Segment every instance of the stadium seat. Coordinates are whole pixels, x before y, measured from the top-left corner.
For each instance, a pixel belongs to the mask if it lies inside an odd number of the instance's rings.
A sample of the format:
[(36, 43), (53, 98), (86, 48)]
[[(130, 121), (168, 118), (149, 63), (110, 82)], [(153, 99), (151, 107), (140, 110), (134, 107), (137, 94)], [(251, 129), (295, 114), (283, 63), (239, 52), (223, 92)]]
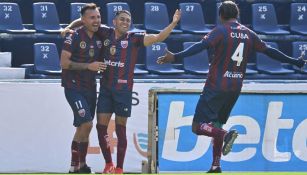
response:
[(81, 11), (82, 7), (87, 3), (71, 3), (70, 6), (70, 22), (71, 22), (81, 17)]
[(16, 3), (0, 3), (0, 32), (11, 33), (33, 33), (36, 31), (34, 30), (29, 30), (24, 28), (20, 12), (19, 5)]
[(61, 73), (60, 60), (57, 48), (55, 44), (53, 43), (35, 43), (34, 46), (34, 70), (36, 74), (54, 75), (58, 75)]
[(167, 47), (165, 43), (156, 43), (148, 47), (146, 47), (146, 59), (145, 66), (148, 71), (153, 73), (160, 74), (173, 74), (184, 73), (184, 71), (179, 69), (176, 69), (173, 65), (169, 63), (165, 64), (160, 64), (156, 63), (158, 57), (164, 55), (165, 51), (165, 50)]
[(256, 4), (252, 4), (252, 26), (254, 31), (258, 33), (269, 34), (289, 34), (289, 32), (280, 28), (278, 25), (275, 10), (273, 4), (265, 3), (258, 3)]
[[(301, 56), (301, 55), (305, 58), (303, 59), (307, 59), (307, 42), (293, 42), (292, 45), (292, 56), (295, 58), (297, 58)], [(302, 69), (299, 69), (295, 66), (292, 67), (297, 71), (301, 73), (307, 74), (307, 66), (305, 65), (306, 66)]]
[(299, 34), (307, 35), (307, 3), (292, 3), (291, 6), (291, 12), (290, 27), (291, 31), (295, 32)]
[(134, 74), (147, 74), (150, 73), (146, 70), (144, 65), (142, 64), (136, 64), (134, 70)]
[(205, 19), (204, 19), (203, 15), (203, 11), (201, 5), (198, 3), (180, 3), (179, 5), (182, 13), (181, 16), (180, 23), (180, 27), (183, 31), (188, 32), (200, 34), (209, 33), (210, 31), (210, 29), (206, 27)]
[(58, 15), (55, 4), (50, 2), (40, 2), (36, 3), (33, 3), (33, 23), (35, 28), (38, 32), (49, 33), (59, 33), (62, 29), (60, 25)]
[[(188, 57), (183, 58), (183, 67), (186, 72), (193, 74), (207, 74), (209, 71), (209, 63), (207, 50), (203, 50), (203, 51), (195, 55)], [(194, 42), (185, 42), (183, 43), (184, 49), (186, 49), (192, 45), (196, 43)]]
[[(144, 4), (145, 8), (144, 26), (146, 30), (153, 32), (159, 32), (169, 25), (170, 22), (168, 13), (166, 5), (162, 3), (158, 3), (148, 2)], [(182, 31), (181, 30), (173, 29), (172, 33), (182, 33)]]
[[(263, 73), (270, 74), (285, 74), (294, 73), (294, 71), (292, 70), (287, 69), (283, 68), (282, 63), (278, 61), (273, 59), (262, 53), (256, 53), (256, 66), (257, 70)], [(266, 42), (266, 44), (274, 48), (278, 48), (277, 44), (273, 42)]]
[[(108, 3), (106, 4), (107, 10), (107, 25), (109, 26), (113, 26), (113, 20), (116, 12), (122, 10), (126, 10), (130, 12), (130, 8), (128, 4), (124, 2), (111, 2), (113, 3)], [(134, 23), (133, 25), (133, 20), (131, 20), (130, 32), (145, 32), (145, 30), (143, 30), (135, 28)]]

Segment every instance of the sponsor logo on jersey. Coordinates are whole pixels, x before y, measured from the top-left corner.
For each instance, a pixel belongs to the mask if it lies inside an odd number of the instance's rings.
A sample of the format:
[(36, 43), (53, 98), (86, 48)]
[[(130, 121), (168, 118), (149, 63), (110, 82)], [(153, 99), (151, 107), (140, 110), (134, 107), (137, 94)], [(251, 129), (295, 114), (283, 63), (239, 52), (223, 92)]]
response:
[(113, 44), (110, 48), (110, 53), (111, 55), (115, 55), (116, 51), (116, 46), (114, 45)]
[(128, 41), (126, 40), (122, 41), (121, 42), (121, 47), (123, 48), (127, 48), (128, 46)]
[(86, 42), (85, 41), (81, 41), (80, 43), (80, 47), (81, 49), (85, 49), (86, 47)]
[(226, 71), (223, 77), (232, 78), (241, 78), (242, 80), (243, 76), (243, 73), (241, 72), (236, 72)]
[(104, 46), (109, 46), (110, 45), (110, 41), (111, 40), (107, 39), (105, 40), (104, 41)]
[(109, 66), (118, 67), (124, 67), (125, 65), (125, 64), (119, 61), (115, 62), (117, 61), (105, 60), (104, 59), (105, 64)]

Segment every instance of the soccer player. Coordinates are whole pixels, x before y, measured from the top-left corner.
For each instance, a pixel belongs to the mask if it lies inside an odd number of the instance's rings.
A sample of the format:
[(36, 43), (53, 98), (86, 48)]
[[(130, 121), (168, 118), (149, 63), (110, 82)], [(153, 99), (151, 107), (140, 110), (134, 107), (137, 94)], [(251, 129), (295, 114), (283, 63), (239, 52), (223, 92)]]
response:
[[(178, 22), (181, 16), (181, 10), (176, 10), (171, 23), (158, 34), (133, 33), (129, 33), (131, 22), (131, 15), (129, 11), (123, 10), (117, 12), (113, 20), (114, 28), (104, 27), (100, 27), (97, 34), (103, 41), (102, 57), (104, 62), (108, 67), (104, 73), (100, 83), (100, 91), (97, 106), (97, 129), (99, 142), (106, 164), (103, 173), (110, 173), (123, 174), (123, 165), (127, 146), (126, 129), (127, 119), (131, 116), (132, 98), (132, 94), (134, 69), (137, 59), (138, 48), (151, 45), (156, 42), (160, 42), (167, 38)], [(117, 152), (117, 162), (116, 169), (112, 160), (107, 130), (109, 122), (113, 113), (115, 113), (116, 133), (118, 139)], [(69, 32), (69, 29), (80, 25), (80, 21), (78, 20), (71, 23), (64, 32)]]
[(92, 121), (95, 115), (96, 101), (96, 81), (95, 76), (98, 71), (102, 71), (106, 69), (106, 65), (102, 62), (97, 61), (99, 56), (102, 43), (95, 33), (101, 24), (101, 19), (99, 11), (95, 4), (86, 4), (81, 11), (81, 19), (84, 25), (83, 27), (68, 35), (65, 40), (61, 55), (62, 79), (62, 85), (64, 88), (66, 98), (74, 113), (74, 120), (73, 124), (76, 128), (73, 140), (71, 146), (71, 167), (68, 173), (91, 173), (91, 169), (86, 165), (86, 159), (89, 137), (92, 126)]
[(226, 123), (233, 107), (239, 96), (245, 74), (247, 62), (251, 55), (254, 51), (261, 52), (277, 60), (290, 63), (300, 68), (304, 66), (305, 61), (301, 59), (295, 59), (287, 56), (278, 50), (268, 46), (252, 31), (237, 21), (239, 14), (239, 10), (236, 4), (231, 1), (224, 1), (219, 8), (219, 14), (222, 24), (217, 26), (200, 41), (183, 51), (176, 53), (172, 53), (167, 50), (165, 55), (158, 58), (157, 63), (161, 64), (173, 61), (177, 59), (193, 55), (200, 52), (204, 49), (213, 49), (214, 52), (209, 71), (208, 77), (196, 108), (192, 125), (192, 130), (194, 134), (207, 136), (213, 138), (213, 159), (212, 166), (207, 173), (217, 173), (221, 172), (220, 163), (221, 154), (226, 155), (230, 152), (234, 141), (238, 135), (237, 131), (233, 130), (228, 132), (222, 129), (222, 125)]

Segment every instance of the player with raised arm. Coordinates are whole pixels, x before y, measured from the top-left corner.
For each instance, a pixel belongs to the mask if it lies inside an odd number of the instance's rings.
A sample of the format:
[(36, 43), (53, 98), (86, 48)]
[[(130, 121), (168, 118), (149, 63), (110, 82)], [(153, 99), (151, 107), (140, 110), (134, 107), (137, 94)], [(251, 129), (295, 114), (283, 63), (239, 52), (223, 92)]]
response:
[(254, 32), (238, 22), (239, 10), (236, 4), (231, 1), (224, 1), (219, 8), (219, 14), (222, 24), (217, 26), (200, 41), (185, 50), (178, 53), (172, 53), (167, 50), (165, 55), (158, 58), (157, 63), (161, 64), (171, 62), (177, 59), (190, 56), (198, 53), (205, 49), (213, 49), (214, 53), (209, 70), (208, 76), (203, 91), (200, 96), (195, 112), (192, 125), (192, 132), (198, 135), (204, 135), (213, 138), (213, 158), (212, 165), (208, 173), (217, 173), (221, 172), (220, 163), (221, 154), (226, 155), (231, 151), (233, 143), (238, 135), (237, 131), (233, 130), (228, 132), (222, 129), (222, 125), (226, 123), (229, 117), (230, 113), (240, 94), (248, 60), (255, 51), (264, 53), (274, 59), (295, 65), (300, 68), (307, 62), (303, 60), (291, 58), (279, 51), (266, 45)]
[(86, 158), (89, 140), (89, 135), (92, 128), (92, 121), (95, 115), (96, 101), (97, 98), (96, 93), (96, 81), (95, 76), (98, 71), (103, 71), (106, 69), (106, 65), (98, 59), (102, 45), (101, 39), (95, 34), (101, 24), (101, 19), (99, 11), (95, 4), (86, 4), (81, 11), (81, 19), (84, 25), (83, 27), (69, 34), (65, 39), (61, 55), (62, 79), (62, 85), (65, 90), (65, 96), (73, 111), (74, 115), (74, 120), (73, 124), (76, 128), (73, 140), (71, 146), (71, 167), (68, 173), (91, 173), (91, 169), (86, 165)]
[[(131, 15), (129, 11), (124, 10), (116, 12), (113, 22), (115, 28), (111, 28), (104, 26), (99, 28), (97, 34), (103, 41), (102, 56), (104, 63), (108, 66), (100, 82), (100, 91), (97, 106), (97, 112), (98, 116), (97, 127), (99, 142), (106, 164), (103, 173), (110, 173), (123, 174), (123, 165), (127, 147), (126, 128), (127, 120), (131, 115), (134, 68), (137, 60), (138, 49), (141, 47), (152, 45), (153, 43), (160, 42), (166, 39), (177, 24), (181, 16), (181, 10), (176, 10), (171, 23), (158, 34), (133, 33), (129, 33), (131, 22)], [(107, 130), (109, 122), (113, 113), (115, 113), (116, 133), (118, 139), (117, 148), (117, 164), (115, 169), (114, 163), (113, 165), (111, 154)], [(79, 19), (70, 24), (67, 29), (62, 32), (64, 33), (69, 32), (70, 29), (78, 26), (82, 24)]]

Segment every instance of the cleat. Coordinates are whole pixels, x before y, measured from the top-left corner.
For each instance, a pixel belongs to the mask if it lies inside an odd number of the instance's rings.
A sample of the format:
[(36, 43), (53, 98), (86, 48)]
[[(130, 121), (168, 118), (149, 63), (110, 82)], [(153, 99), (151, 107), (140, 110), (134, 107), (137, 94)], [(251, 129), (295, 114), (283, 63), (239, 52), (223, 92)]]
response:
[(72, 174), (79, 174), (79, 170), (75, 171), (70, 171), (67, 173)]
[(225, 135), (224, 140), (224, 144), (222, 150), (222, 152), (224, 156), (228, 154), (232, 149), (233, 144), (238, 135), (237, 131), (236, 130), (232, 130), (230, 131)]
[(123, 169), (118, 167), (115, 169), (114, 175), (115, 174), (123, 174)]
[(84, 166), (80, 168), (78, 173), (81, 174), (94, 174), (94, 172), (92, 172), (90, 167), (85, 164)]
[(208, 172), (207, 170), (207, 173), (222, 173), (221, 169), (222, 168), (218, 167), (214, 169), (211, 168)]
[(115, 168), (113, 164), (114, 163), (107, 163), (103, 171), (103, 174), (113, 174), (115, 170)]

